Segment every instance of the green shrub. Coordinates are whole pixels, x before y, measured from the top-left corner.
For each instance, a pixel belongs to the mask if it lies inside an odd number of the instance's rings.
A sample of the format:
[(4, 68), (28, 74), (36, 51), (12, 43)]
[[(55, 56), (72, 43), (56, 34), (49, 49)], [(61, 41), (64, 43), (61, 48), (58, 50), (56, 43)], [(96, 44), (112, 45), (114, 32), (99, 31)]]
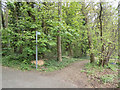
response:
[(105, 83), (109, 82), (113, 82), (113, 81), (116, 76), (115, 75), (111, 75), (107, 74), (108, 75), (103, 75), (101, 78), (102, 82)]
[(107, 64), (109, 65), (104, 67), (108, 68), (111, 69), (111, 70), (116, 72), (118, 68), (118, 65), (114, 64)]
[(23, 70), (31, 70), (29, 65), (24, 63), (23, 62), (20, 66), (20, 69)]
[[(61, 62), (58, 61), (53, 59), (54, 60), (46, 60), (43, 66), (44, 67), (46, 68), (41, 68), (43, 67), (38, 65), (38, 70), (41, 71), (45, 71), (49, 72), (61, 69), (69, 65), (69, 64), (74, 62), (77, 61), (85, 60), (86, 58), (85, 59), (79, 58), (63, 58), (63, 61)], [(32, 68), (35, 69), (36, 67), (36, 65), (35, 64), (31, 64), (29, 60), (26, 59), (22, 60), (17, 59), (17, 60), (12, 59), (12, 56), (6, 56), (8, 57), (4, 57), (2, 61), (3, 66), (7, 66), (20, 69), (23, 70), (31, 70)]]
[[(22, 62), (19, 60), (13, 60), (12, 61), (11, 56), (7, 56), (9, 57), (3, 57), (2, 61), (2, 65), (5, 66), (11, 67), (23, 70), (30, 70), (30, 65), (27, 60), (23, 60)], [(11, 60), (10, 61), (10, 59), (11, 59)]]
[[(85, 60), (85, 59), (80, 59), (80, 58), (63, 58), (63, 61), (62, 62), (60, 62), (56, 60), (47, 60), (43, 66), (45, 66), (47, 68), (46, 70), (45, 69), (43, 71), (47, 71), (48, 73), (49, 71), (51, 72), (52, 71), (58, 70), (61, 69), (69, 65), (71, 63), (75, 62), (75, 61), (81, 61), (81, 60)], [(42, 70), (41, 71), (42, 71)]]

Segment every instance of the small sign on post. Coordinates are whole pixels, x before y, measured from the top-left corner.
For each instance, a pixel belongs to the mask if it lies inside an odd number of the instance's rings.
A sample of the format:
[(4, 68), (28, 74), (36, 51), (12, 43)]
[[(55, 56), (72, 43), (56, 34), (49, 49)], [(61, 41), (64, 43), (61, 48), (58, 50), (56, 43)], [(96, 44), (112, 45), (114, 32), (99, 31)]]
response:
[(36, 70), (37, 68), (38, 57), (37, 53), (38, 55), (37, 44), (37, 35), (40, 35), (40, 32), (36, 31)]
[(38, 35), (40, 35), (40, 32), (37, 32)]

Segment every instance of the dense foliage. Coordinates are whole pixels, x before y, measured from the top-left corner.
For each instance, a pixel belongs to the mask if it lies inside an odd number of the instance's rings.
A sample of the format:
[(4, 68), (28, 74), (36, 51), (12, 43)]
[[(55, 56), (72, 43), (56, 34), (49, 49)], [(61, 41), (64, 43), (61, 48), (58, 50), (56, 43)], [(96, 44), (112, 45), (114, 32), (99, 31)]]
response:
[[(1, 5), (2, 6), (1, 10), (2, 12), (1, 16), (2, 20), (2, 53), (3, 57), (9, 57), (6, 59), (13, 60), (25, 61), (30, 62), (31, 60), (35, 60), (36, 49), (35, 36), (36, 31), (38, 31), (42, 34), (38, 36), (38, 57), (39, 59), (44, 58), (48, 58), (48, 59), (52, 58), (57, 58), (57, 35), (59, 34), (61, 37), (62, 55), (65, 56), (75, 57), (76, 58), (86, 56), (90, 56), (91, 63), (92, 62), (94, 62), (94, 58), (97, 56), (100, 62), (100, 66), (108, 63), (110, 58), (118, 58), (117, 55), (118, 44), (117, 40), (118, 38), (117, 19), (117, 9), (113, 8), (111, 4), (107, 3), (100, 2), (100, 3), (91, 2), (85, 3), (87, 2), (65, 2), (67, 3), (62, 2), (62, 11), (61, 9), (62, 14), (58, 16), (58, 3), (56, 2), (38, 2), (40, 3), (32, 2), (6, 2), (5, 6)], [(61, 18), (61, 21), (59, 21), (59, 18)], [(60, 30), (60, 33), (58, 33), (58, 30)]]

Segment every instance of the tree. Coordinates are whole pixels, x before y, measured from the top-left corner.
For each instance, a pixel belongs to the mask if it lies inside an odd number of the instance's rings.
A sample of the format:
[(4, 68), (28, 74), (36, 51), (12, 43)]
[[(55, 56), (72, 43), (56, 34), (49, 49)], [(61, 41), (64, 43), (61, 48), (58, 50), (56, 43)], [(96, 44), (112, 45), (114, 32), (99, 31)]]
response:
[[(101, 2), (98, 4), (100, 5), (99, 18), (100, 28), (99, 26), (100, 32), (100, 42), (101, 40), (100, 45), (101, 48), (100, 51), (101, 49), (100, 54), (99, 61), (99, 65), (102, 65), (104, 68), (104, 65), (107, 65), (112, 54), (112, 53), (116, 51), (115, 49), (117, 48), (117, 37), (118, 33), (117, 32), (117, 26), (116, 28), (117, 23), (116, 21), (117, 19), (113, 17), (117, 17), (114, 15), (115, 13), (118, 14), (115, 12), (117, 11), (111, 8), (112, 6), (110, 4)], [(111, 32), (111, 33), (108, 32), (112, 31)]]
[(118, 41), (118, 59), (120, 64), (120, 1), (118, 4), (118, 21), (119, 19), (118, 24), (118, 38), (119, 36)]
[(65, 29), (66, 27), (66, 29), (63, 36), (62, 37), (62, 44), (63, 50), (64, 55), (68, 55), (70, 57), (78, 57), (76, 58), (86, 56), (86, 54), (88, 47), (87, 42), (86, 33), (84, 29), (85, 26), (83, 26), (84, 22), (83, 20), (84, 16), (82, 15), (81, 10), (82, 6), (81, 3), (77, 2), (66, 2), (66, 5), (62, 6), (63, 8), (63, 19), (61, 20), (64, 20), (66, 24)]
[[(83, 56), (87, 56), (88, 52), (90, 57), (90, 62), (93, 63), (95, 59), (93, 58), (95, 57), (99, 57), (99, 61), (102, 61), (104, 64), (110, 61), (108, 59), (116, 57), (116, 52), (118, 48), (117, 37), (118, 35), (117, 30), (118, 32), (116, 25), (117, 25), (116, 10), (108, 3), (103, 3), (102, 1), (100, 5), (100, 3), (90, 2), (71, 2), (63, 3), (59, 1), (58, 3), (56, 2), (6, 2), (4, 10), (2, 9), (3, 14), (1, 14), (1, 18), (3, 15), (2, 22), (2, 26), (7, 27), (2, 29), (2, 44), (3, 54), (5, 57), (9, 57), (13, 59), (14, 60), (19, 59), (17, 60), (23, 61), (24, 59), (29, 61), (35, 59), (35, 31), (39, 31), (41, 34), (38, 38), (38, 56), (39, 59), (43, 58), (56, 57), (60, 61), (62, 61), (62, 54), (67, 55), (73, 57), (79, 58)], [(104, 49), (102, 52), (102, 45)], [(9, 48), (8, 46), (9, 43)]]
[(89, 3), (88, 6), (85, 6), (85, 0), (82, 4), (82, 12), (85, 17), (85, 24), (87, 31), (88, 41), (90, 52), (90, 63), (94, 63), (95, 59), (94, 57), (93, 46), (91, 33), (89, 23), (89, 19), (88, 21), (89, 17), (88, 19), (89, 10), (88, 12)]
[(102, 58), (103, 59), (102, 57), (104, 56), (102, 55), (104, 50), (104, 45), (102, 39), (103, 41), (102, 37), (103, 39), (103, 35), (102, 32), (103, 34), (102, 27), (102, 17), (101, 19), (102, 15), (102, 2), (100, 0), (100, 13), (99, 17), (100, 25), (100, 34), (102, 47), (101, 50), (101, 55), (99, 65), (102, 65), (100, 64), (104, 65), (103, 64), (102, 60), (103, 62)]
[[(60, 62), (62, 61), (62, 57), (61, 46), (61, 41), (60, 30), (60, 26), (59, 28), (57, 38), (57, 57)], [(61, 22), (62, 20), (61, 15), (62, 17), (62, 8), (60, 0), (58, 3), (58, 12), (59, 20), (57, 21)]]
[(1, 13), (2, 23), (2, 27), (5, 28), (5, 21), (2, 8), (2, 2), (0, 0), (1, 8)]

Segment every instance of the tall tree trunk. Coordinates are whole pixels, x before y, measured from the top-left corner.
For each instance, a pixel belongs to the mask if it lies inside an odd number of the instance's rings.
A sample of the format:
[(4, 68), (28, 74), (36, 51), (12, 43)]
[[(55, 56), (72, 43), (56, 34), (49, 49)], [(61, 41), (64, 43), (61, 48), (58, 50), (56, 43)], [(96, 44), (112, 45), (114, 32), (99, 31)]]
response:
[[(14, 12), (16, 23), (16, 28), (17, 26), (18, 21), (17, 10), (17, 3), (19, 2), (14, 2), (15, 7), (14, 8)], [(14, 53), (18, 53), (18, 48), (14, 43)], [(14, 42), (17, 42), (18, 41), (17, 38), (14, 38)], [(15, 30), (15, 33), (19, 33), (18, 30)], [(14, 35), (15, 37), (17, 36), (15, 35)]]
[[(120, 63), (120, 2), (119, 0), (118, 7), (118, 63)], [(120, 84), (119, 83), (119, 85), (120, 85)]]
[(99, 62), (99, 66), (102, 65), (103, 67), (103, 57), (104, 45), (102, 43), (103, 43), (103, 38), (102, 40), (103, 35), (102, 26), (102, 9), (103, 11), (102, 6), (102, 2), (100, 0), (100, 13), (99, 17), (100, 25), (100, 32), (101, 42), (102, 45), (101, 50)]
[[(2, 21), (1, 14), (1, 8), (2, 10), (1, 4), (1, 0), (0, 3), (0, 41), (1, 42), (3, 41), (1, 39), (2, 36), (2, 32), (1, 30), (2, 28), (2, 24), (1, 23), (2, 23), (1, 19)], [(0, 66), (2, 64), (1, 60), (2, 62), (2, 54), (3, 53), (0, 53), (0, 63), (1, 61)], [(3, 52), (2, 51), (2, 48), (1, 43), (0, 42), (0, 44), (0, 52)]]
[[(6, 9), (5, 16), (5, 25), (7, 29), (8, 27), (8, 10), (6, 6), (6, 8), (5, 11)], [(10, 47), (10, 37), (8, 40), (8, 45), (7, 45), (9, 49)], [(8, 35), (10, 35), (9, 33)]]
[[(60, 30), (58, 30), (57, 41), (57, 59), (61, 62), (62, 61), (62, 57), (61, 46), (61, 41)], [(58, 3), (58, 10), (59, 20), (57, 20), (61, 22), (62, 11), (61, 10), (62, 8), (60, 0)], [(59, 27), (59, 29), (60, 29), (60, 28)]]
[(95, 61), (94, 54), (92, 50), (92, 40), (89, 28), (87, 28), (88, 32), (87, 35), (88, 33), (88, 40), (90, 51), (90, 63), (94, 63)]
[[(118, 67), (120, 66), (120, 2), (119, 0), (118, 7), (118, 62), (119, 66)], [(120, 69), (118, 69), (119, 71), (118, 70), (118, 75), (120, 75)], [(120, 78), (119, 76), (118, 79), (120, 81)], [(120, 86), (120, 82), (119, 83), (118, 86)]]
[(5, 18), (5, 23), (7, 29), (8, 27), (8, 10), (6, 6)]
[(73, 51), (71, 46), (71, 42), (69, 45), (69, 56), (72, 57), (73, 55)]
[(5, 28), (5, 22), (3, 13), (2, 8), (1, 6), (1, 15), (2, 23), (2, 27)]
[(94, 63), (95, 61), (94, 54), (92, 50), (92, 37), (90, 31), (90, 29), (88, 27), (88, 19), (87, 14), (88, 14), (86, 10), (84, 9), (86, 9), (85, 5), (85, 1), (84, 0), (82, 7), (82, 12), (85, 17), (85, 24), (87, 28), (87, 33), (88, 39), (88, 43), (90, 51), (90, 63)]

